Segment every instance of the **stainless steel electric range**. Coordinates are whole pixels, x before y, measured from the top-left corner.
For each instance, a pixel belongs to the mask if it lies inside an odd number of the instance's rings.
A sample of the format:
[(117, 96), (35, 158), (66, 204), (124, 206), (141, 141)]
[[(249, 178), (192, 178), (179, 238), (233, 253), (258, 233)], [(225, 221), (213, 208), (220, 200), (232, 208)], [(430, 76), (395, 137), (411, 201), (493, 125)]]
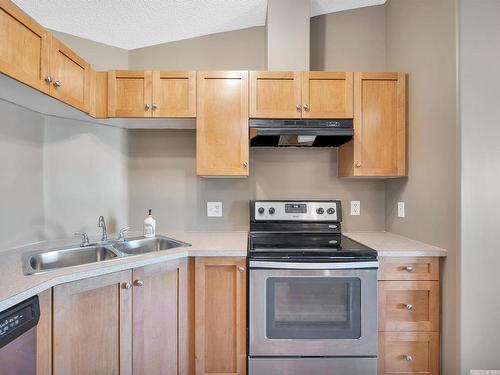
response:
[(248, 256), (249, 268), (249, 375), (309, 374), (376, 375), (377, 368), (377, 252), (343, 236), (341, 232), (342, 211), (340, 201), (250, 201), (250, 227)]

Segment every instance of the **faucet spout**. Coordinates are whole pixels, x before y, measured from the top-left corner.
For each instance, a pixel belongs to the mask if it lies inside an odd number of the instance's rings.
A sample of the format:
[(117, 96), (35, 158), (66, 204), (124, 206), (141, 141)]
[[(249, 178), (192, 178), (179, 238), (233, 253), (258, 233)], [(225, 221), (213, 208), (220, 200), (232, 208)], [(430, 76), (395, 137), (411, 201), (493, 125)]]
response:
[(108, 237), (107, 235), (107, 231), (105, 221), (103, 216), (100, 216), (98, 222), (98, 227), (101, 228), (102, 228), (102, 234), (101, 241), (107, 241)]

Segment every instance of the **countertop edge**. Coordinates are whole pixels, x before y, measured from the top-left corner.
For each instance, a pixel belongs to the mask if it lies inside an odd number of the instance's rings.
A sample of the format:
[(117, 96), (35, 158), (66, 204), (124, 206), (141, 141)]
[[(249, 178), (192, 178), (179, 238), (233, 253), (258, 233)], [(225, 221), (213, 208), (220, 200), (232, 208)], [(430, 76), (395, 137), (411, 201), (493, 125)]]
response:
[(184, 250), (173, 253), (167, 253), (144, 259), (132, 259), (128, 262), (103, 266), (102, 264), (97, 268), (78, 271), (61, 275), (54, 276), (48, 280), (27, 289), (22, 292), (0, 301), (0, 311), (7, 309), (33, 296), (43, 292), (55, 286), (69, 282), (76, 281), (131, 269), (159, 263), (167, 261), (192, 257), (247, 257), (247, 250), (200, 250), (185, 248)]

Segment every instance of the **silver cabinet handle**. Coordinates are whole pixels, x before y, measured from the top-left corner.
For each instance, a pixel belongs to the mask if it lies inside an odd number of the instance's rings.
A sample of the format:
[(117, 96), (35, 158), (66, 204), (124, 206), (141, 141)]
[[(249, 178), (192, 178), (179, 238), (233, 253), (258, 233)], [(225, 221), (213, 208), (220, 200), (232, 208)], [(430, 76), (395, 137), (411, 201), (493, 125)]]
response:
[(413, 360), (412, 356), (408, 354), (405, 354), (403, 357), (405, 361), (410, 362)]
[(360, 162), (356, 162), (355, 166), (358, 168), (361, 167), (361, 163)]
[(305, 111), (309, 111), (309, 106), (306, 104), (304, 104), (303, 107)]
[(238, 267), (238, 271), (241, 273), (243, 273), (245, 270), (245, 268), (243, 267)]
[(151, 107), (153, 111), (157, 109), (158, 107), (158, 105), (154, 103), (153, 103)]
[(61, 82), (59, 80), (55, 80), (53, 83), (53, 86), (57, 88), (62, 86)]
[(296, 104), (296, 109), (299, 111), (301, 111), (301, 105), (300, 104)]
[(404, 306), (406, 309), (410, 311), (413, 310), (413, 305), (411, 304), (405, 304)]
[(404, 270), (408, 272), (412, 272), (413, 271), (413, 267), (411, 266), (406, 266), (405, 265)]
[(244, 168), (248, 167), (248, 162), (245, 161), (242, 163), (243, 167), (246, 167)]
[(145, 104), (144, 108), (146, 109), (144, 110), (149, 110), (150, 109), (150, 105), (149, 104)]
[(127, 282), (125, 283), (123, 283), (122, 286), (123, 289), (130, 289), (132, 287), (131, 283)]
[(49, 75), (47, 76), (46, 76), (44, 80), (45, 80), (45, 82), (50, 84), (51, 82), (52, 84), (53, 78)]
[(144, 283), (143, 281), (138, 279), (139, 280), (135, 280), (134, 283), (135, 286), (141, 287), (145, 284)]

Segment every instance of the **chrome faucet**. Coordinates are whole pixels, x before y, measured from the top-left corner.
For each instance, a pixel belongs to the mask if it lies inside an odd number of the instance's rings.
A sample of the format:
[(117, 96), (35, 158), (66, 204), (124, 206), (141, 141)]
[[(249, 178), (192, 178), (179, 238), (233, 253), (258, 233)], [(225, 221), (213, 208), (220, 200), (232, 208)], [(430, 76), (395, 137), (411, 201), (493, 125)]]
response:
[(98, 227), (101, 228), (102, 228), (102, 234), (101, 241), (107, 241), (108, 239), (106, 227), (105, 221), (103, 216), (100, 216), (98, 222)]
[(90, 245), (89, 239), (87, 234), (84, 232), (75, 232), (74, 235), (77, 236), (82, 236), (82, 241), (80, 245), (80, 247), (85, 247)]

